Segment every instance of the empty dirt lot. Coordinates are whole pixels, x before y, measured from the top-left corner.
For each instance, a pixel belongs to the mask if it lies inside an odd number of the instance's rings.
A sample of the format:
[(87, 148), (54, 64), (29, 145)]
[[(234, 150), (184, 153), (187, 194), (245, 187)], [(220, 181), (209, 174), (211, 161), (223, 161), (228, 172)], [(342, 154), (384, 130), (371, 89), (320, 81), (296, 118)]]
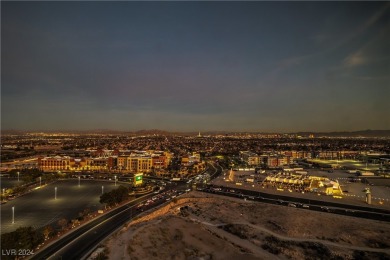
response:
[(179, 199), (150, 213), (146, 212), (114, 234), (104, 242), (105, 252), (109, 259), (390, 259), (390, 223), (362, 219), (319, 212), (314, 212), (303, 209), (279, 206), (196, 192), (191, 192)]

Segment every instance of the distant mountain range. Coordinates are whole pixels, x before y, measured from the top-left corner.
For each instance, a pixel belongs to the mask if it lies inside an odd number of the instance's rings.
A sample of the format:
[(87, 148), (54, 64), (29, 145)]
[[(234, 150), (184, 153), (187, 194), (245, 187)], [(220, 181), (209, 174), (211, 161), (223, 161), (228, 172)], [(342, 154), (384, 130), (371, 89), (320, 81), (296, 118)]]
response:
[[(31, 131), (9, 130), (1, 130), (2, 135), (16, 134), (37, 133), (58, 133), (81, 134), (110, 134), (117, 135), (124, 134), (137, 136), (148, 135), (180, 135), (191, 136), (198, 135), (199, 132), (173, 132), (156, 129), (145, 130), (131, 131), (123, 131), (103, 129), (99, 129), (95, 130), (55, 131)], [(331, 132), (292, 132), (287, 134), (293, 134), (305, 137), (305, 136), (314, 135), (314, 137), (390, 137), (390, 130), (364, 130), (360, 131), (353, 131)], [(285, 133), (257, 132), (249, 132), (241, 131), (243, 132), (227, 131), (206, 131), (201, 133), (202, 136), (207, 135), (215, 135), (238, 134), (283, 134)]]

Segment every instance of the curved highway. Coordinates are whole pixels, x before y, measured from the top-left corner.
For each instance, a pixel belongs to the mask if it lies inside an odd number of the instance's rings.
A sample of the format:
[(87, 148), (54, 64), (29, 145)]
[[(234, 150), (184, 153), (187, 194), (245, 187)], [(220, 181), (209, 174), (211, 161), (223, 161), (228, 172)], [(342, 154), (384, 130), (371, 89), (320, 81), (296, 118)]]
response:
[[(34, 255), (31, 259), (80, 259), (90, 252), (92, 250), (105, 238), (134, 217), (141, 213), (139, 205), (155, 196), (159, 195), (152, 193), (143, 196), (134, 200), (129, 203), (111, 211), (104, 215), (76, 229), (45, 248)], [(152, 204), (142, 207), (142, 211), (150, 209), (167, 202), (166, 198), (164, 197), (161, 199), (157, 200)], [(183, 183), (178, 183), (180, 184), (167, 186), (163, 193), (164, 194), (174, 189), (180, 189), (185, 186)]]
[[(82, 226), (61, 238), (33, 256), (31, 259), (79, 259), (85, 257), (89, 253), (105, 238), (134, 217), (141, 213), (139, 205), (157, 195), (153, 193), (136, 199), (127, 204), (116, 209)], [(203, 185), (203, 188), (196, 188), (200, 191), (233, 197), (237, 197), (262, 202), (276, 204), (293, 207), (300, 207), (307, 210), (312, 210), (352, 216), (390, 222), (390, 211), (382, 209), (357, 206), (345, 204), (340, 204), (314, 200), (302, 199), (253, 191), (214, 185)], [(216, 177), (224, 171), (220, 165), (209, 164), (208, 171), (211, 179)], [(183, 189), (187, 186), (185, 182), (180, 182), (166, 186), (164, 193), (170, 192), (174, 189), (178, 190)], [(169, 198), (163, 197), (163, 199), (156, 200), (153, 204), (143, 206), (142, 209), (147, 210), (167, 202)]]

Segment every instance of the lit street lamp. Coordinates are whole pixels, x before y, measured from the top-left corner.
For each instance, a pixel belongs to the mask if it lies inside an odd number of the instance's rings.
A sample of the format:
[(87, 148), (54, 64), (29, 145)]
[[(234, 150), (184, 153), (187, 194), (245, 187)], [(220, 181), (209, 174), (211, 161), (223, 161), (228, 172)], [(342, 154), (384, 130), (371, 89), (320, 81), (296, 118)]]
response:
[(13, 205), (12, 210), (12, 224), (14, 224), (15, 223), (14, 218), (14, 211), (15, 207)]
[(117, 178), (116, 174), (114, 177), (115, 177), (115, 185), (116, 187)]
[(104, 192), (104, 186), (102, 186), (102, 196)]
[(19, 183), (19, 178), (20, 172), (17, 172), (18, 177), (18, 181)]
[(5, 195), (5, 188), (3, 188), (3, 195)]
[(57, 187), (55, 187), (55, 201), (57, 198)]

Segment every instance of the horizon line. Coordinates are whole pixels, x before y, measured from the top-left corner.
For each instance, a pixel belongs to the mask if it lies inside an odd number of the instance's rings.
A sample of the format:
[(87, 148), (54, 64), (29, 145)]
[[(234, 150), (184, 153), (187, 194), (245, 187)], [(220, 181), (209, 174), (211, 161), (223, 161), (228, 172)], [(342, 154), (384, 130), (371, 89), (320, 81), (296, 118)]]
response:
[(97, 132), (111, 132), (128, 133), (147, 132), (151, 132), (155, 131), (155, 132), (178, 133), (246, 133), (269, 134), (287, 134), (306, 133), (310, 133), (314, 134), (319, 133), (347, 133), (362, 132), (379, 131), (381, 132), (386, 131), (390, 131), (390, 129), (371, 129), (349, 130), (342, 130), (320, 131), (316, 130), (316, 131), (307, 130), (289, 131), (288, 132), (284, 131), (278, 131), (256, 130), (196, 130), (187, 131), (179, 130), (173, 130), (151, 129), (127, 130), (103, 129), (99, 129), (79, 130), (75, 129), (71, 130), (58, 130), (60, 129), (52, 130), (48, 129), (32, 130), (10, 129), (1, 129), (1, 132), (26, 132), (30, 133), (49, 132), (65, 133), (78, 132), (90, 133)]

